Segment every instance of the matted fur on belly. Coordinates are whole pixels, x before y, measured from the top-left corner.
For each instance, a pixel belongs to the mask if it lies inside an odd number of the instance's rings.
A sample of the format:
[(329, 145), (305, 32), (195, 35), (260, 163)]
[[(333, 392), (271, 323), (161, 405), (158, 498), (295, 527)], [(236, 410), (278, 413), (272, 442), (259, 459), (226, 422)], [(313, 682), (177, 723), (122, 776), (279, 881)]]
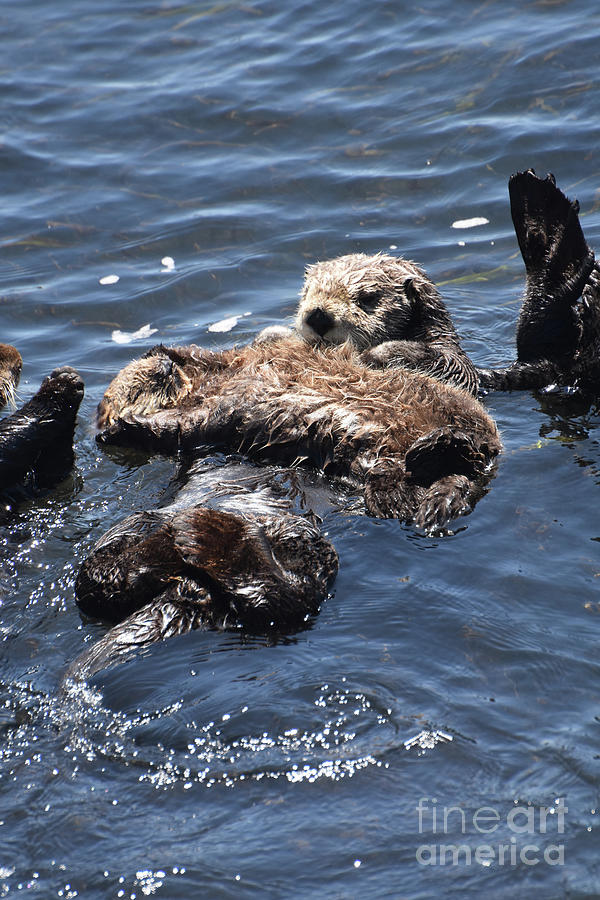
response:
[[(245, 453), (251, 457), (287, 463), (304, 461), (328, 474), (363, 484), (373, 467), (384, 462), (403, 466), (407, 452), (417, 440), (444, 428), (467, 437), (480, 455), (480, 473), (501, 448), (495, 424), (477, 400), (461, 391), (422, 374), (402, 369), (380, 371), (363, 366), (351, 346), (315, 348), (293, 337), (270, 344), (251, 345), (215, 353), (197, 348), (157, 348), (154, 356), (129, 364), (108, 389), (102, 404), (102, 421), (110, 426), (101, 433), (100, 442), (129, 444), (169, 453), (207, 444)], [(169, 398), (167, 408), (145, 416), (146, 398), (138, 415), (126, 389), (133, 380), (138, 365), (148, 366), (154, 359), (159, 367), (170, 354), (176, 362), (178, 380), (182, 372), (191, 385), (179, 402)]]

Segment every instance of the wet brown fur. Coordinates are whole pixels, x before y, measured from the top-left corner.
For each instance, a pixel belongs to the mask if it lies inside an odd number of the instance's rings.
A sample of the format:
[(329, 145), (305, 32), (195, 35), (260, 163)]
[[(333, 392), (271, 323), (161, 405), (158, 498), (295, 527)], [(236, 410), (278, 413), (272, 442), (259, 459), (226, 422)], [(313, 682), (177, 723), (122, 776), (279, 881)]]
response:
[(8, 403), (14, 406), (16, 390), (19, 382), (22, 368), (22, 359), (20, 354), (13, 346), (5, 344), (0, 344), (0, 410)]
[(338, 561), (334, 548), (315, 525), (296, 513), (293, 492), (278, 480), (278, 472), (242, 462), (206, 466), (202, 460), (185, 472), (185, 483), (172, 506), (133, 514), (105, 534), (80, 568), (76, 583), (77, 602), (84, 613), (116, 624), (101, 640), (82, 653), (70, 667), (66, 677), (80, 679), (121, 661), (150, 643), (195, 629), (233, 629), (242, 627), (263, 633), (293, 632), (306, 627), (311, 617), (316, 614), (337, 571)]
[[(370, 512), (425, 522), (428, 517), (420, 510), (421, 498), (415, 489), (394, 508), (393, 501), (385, 512), (369, 506), (369, 480), (388, 469), (391, 489), (404, 480), (416, 489), (418, 483), (413, 472), (405, 472), (406, 454), (417, 441), (433, 434), (430, 452), (434, 457), (440, 448), (448, 458), (439, 466), (444, 475), (460, 474), (475, 479), (501, 449), (496, 426), (476, 399), (429, 376), (403, 369), (372, 370), (362, 365), (356, 350), (348, 343), (340, 347), (312, 346), (292, 336), (275, 342), (255, 344), (216, 353), (195, 347), (157, 350), (154, 358), (158, 367), (160, 355), (175, 354), (181, 363), (187, 354), (184, 370), (192, 385), (177, 405), (149, 415), (136, 411), (127, 393), (121, 397), (112, 385), (103, 401), (102, 420), (111, 423), (100, 435), (101, 442), (128, 444), (161, 452), (191, 451), (204, 444), (241, 452), (257, 460), (274, 460), (287, 464), (304, 463), (365, 489)], [(448, 452), (446, 432), (460, 433), (465, 447), (470, 444), (469, 462), (461, 462), (456, 472), (452, 467), (457, 461)], [(138, 363), (132, 362), (118, 377), (120, 387), (132, 380)], [(149, 361), (140, 361), (145, 370)]]

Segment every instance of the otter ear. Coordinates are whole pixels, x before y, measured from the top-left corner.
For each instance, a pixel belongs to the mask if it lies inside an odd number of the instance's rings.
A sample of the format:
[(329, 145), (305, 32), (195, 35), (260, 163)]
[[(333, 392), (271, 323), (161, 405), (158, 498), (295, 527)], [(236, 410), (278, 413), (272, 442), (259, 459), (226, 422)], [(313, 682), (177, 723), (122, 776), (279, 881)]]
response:
[(403, 286), (404, 292), (408, 300), (414, 303), (421, 299), (420, 295), (415, 285), (413, 278), (408, 278), (404, 280)]

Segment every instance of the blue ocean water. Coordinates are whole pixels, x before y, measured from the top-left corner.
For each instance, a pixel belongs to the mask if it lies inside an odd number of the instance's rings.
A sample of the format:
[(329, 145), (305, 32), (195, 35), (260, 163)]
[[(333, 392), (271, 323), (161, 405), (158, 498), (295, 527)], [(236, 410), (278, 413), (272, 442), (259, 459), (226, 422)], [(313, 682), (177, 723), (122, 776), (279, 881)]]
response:
[[(97, 679), (81, 696), (61, 697), (57, 687), (67, 666), (103, 628), (81, 622), (72, 592), (77, 567), (100, 534), (130, 511), (158, 503), (173, 465), (104, 453), (94, 443), (93, 412), (112, 375), (158, 341), (220, 347), (251, 339), (263, 326), (290, 319), (306, 264), (347, 252), (396, 252), (420, 262), (440, 286), (470, 354), (480, 364), (510, 361), (524, 273), (509, 214), (506, 180), (516, 170), (553, 171), (562, 189), (580, 200), (582, 226), (591, 245), (600, 249), (600, 158), (597, 145), (600, 12), (587, 0), (400, 2), (209, 2), (4, 0), (0, 7), (1, 163), (0, 340), (17, 345), (25, 362), (19, 395), (26, 400), (55, 364), (73, 364), (87, 383), (76, 434), (77, 469), (56, 491), (25, 506), (0, 535), (0, 896), (115, 898), (265, 897), (408, 898), (521, 895), (584, 898), (600, 896), (599, 539), (599, 414), (526, 393), (488, 397), (506, 447), (489, 492), (449, 537), (427, 538), (396, 522), (331, 514), (325, 526), (340, 555), (340, 576), (312, 629), (275, 645), (234, 635), (194, 634), (164, 644)], [(488, 223), (459, 230), (452, 223), (477, 216)]]

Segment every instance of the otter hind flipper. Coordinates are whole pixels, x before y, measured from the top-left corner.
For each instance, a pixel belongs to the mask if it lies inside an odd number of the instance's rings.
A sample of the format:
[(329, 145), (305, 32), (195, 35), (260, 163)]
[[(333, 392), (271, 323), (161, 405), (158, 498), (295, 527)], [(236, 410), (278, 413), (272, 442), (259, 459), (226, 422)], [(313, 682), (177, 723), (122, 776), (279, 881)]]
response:
[(77, 413), (84, 393), (83, 381), (75, 370), (68, 366), (55, 370), (45, 378), (37, 392), (24, 406), (0, 422), (0, 491), (5, 491), (29, 478), (32, 472), (34, 487), (48, 487), (62, 478), (72, 466), (74, 461), (73, 438)]
[(509, 187), (512, 219), (526, 269), (526, 292), (517, 328), (517, 348), (519, 361), (527, 362), (544, 358), (567, 363), (574, 357), (581, 335), (573, 308), (582, 293), (594, 266), (594, 254), (585, 240), (578, 217), (579, 203), (568, 199), (557, 186), (552, 174), (541, 180), (532, 169), (510, 176)]
[(562, 283), (568, 281), (579, 296), (590, 274), (594, 261), (594, 254), (586, 242), (579, 220), (579, 203), (568, 199), (558, 187), (551, 173), (543, 180), (531, 169), (512, 175), (509, 180), (509, 192), (512, 220), (528, 275), (553, 279), (552, 289), (560, 288)]

